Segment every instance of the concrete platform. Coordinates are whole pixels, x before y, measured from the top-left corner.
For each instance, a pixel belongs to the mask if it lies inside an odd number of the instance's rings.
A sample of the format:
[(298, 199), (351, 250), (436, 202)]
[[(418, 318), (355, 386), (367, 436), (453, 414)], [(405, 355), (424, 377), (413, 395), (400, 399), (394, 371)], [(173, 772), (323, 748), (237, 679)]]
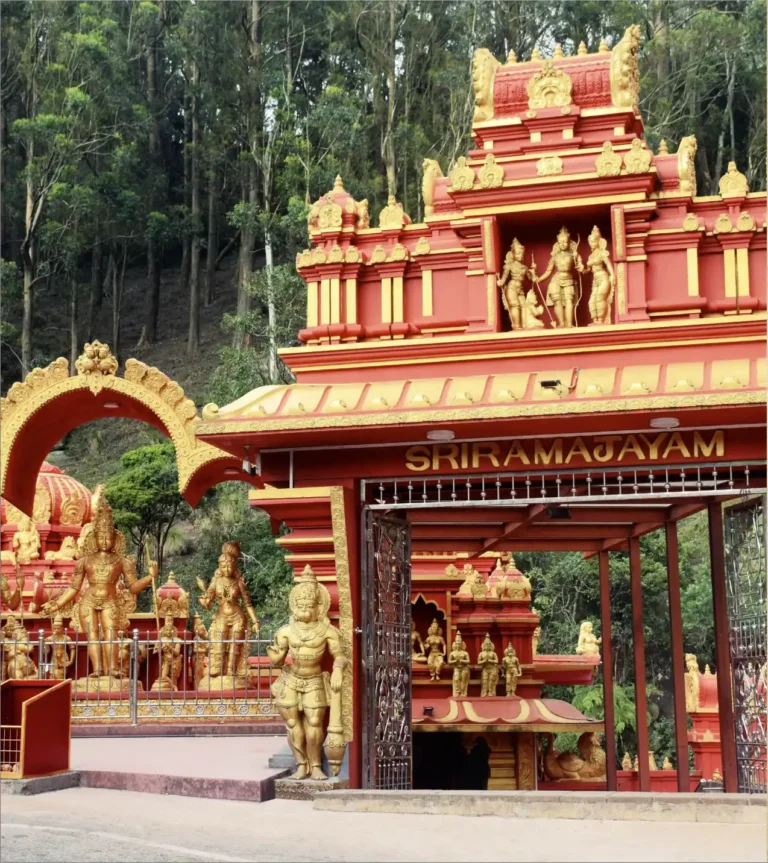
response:
[(563, 819), (612, 821), (696, 822), (738, 824), (766, 824), (766, 797), (761, 795), (727, 794), (604, 792), (456, 791), (366, 791), (348, 790), (330, 792), (314, 797), (314, 809), (339, 812), (488, 816), (534, 819)]
[(275, 779), (275, 797), (279, 799), (300, 800), (314, 800), (318, 795), (346, 789), (350, 786), (348, 779), (342, 779), (335, 777), (323, 781), (303, 780), (300, 781), (288, 778)]
[(50, 776), (23, 779), (8, 779), (0, 780), (0, 793), (18, 795), (35, 795), (77, 787), (80, 783), (80, 774), (74, 771), (69, 771)]
[(72, 740), (72, 767), (80, 776), (80, 787), (257, 802), (273, 799), (275, 779), (286, 775), (288, 771), (269, 768), (268, 761), (284, 743), (284, 737), (232, 737), (219, 736), (196, 738), (80, 738)]

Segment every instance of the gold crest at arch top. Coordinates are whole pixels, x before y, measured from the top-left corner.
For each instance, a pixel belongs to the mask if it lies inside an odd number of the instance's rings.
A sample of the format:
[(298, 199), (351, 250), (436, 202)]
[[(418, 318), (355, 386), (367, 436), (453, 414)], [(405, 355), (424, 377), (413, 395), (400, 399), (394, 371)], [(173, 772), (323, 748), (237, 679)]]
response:
[(572, 104), (572, 82), (570, 76), (556, 67), (553, 60), (545, 60), (541, 69), (529, 80), (527, 89), (529, 110), (553, 107), (564, 107)]

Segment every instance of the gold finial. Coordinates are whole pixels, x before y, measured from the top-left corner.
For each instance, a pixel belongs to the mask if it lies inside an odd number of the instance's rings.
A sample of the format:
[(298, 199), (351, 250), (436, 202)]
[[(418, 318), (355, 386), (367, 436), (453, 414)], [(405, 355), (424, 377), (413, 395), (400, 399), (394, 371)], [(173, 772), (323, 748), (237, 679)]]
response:
[(584, 56), (588, 54), (588, 50), (586, 45), (584, 41), (580, 41), (577, 52), (578, 56)]
[(668, 756), (665, 756), (663, 761), (662, 770), (669, 771), (674, 770), (674, 767), (671, 762)]
[(607, 43), (605, 39), (601, 39), (598, 51), (600, 53), (611, 53)]
[(317, 579), (316, 575), (309, 564), (307, 564), (302, 572), (301, 576), (297, 580), (297, 582), (302, 584), (309, 583), (317, 584)]
[(666, 140), (662, 139), (659, 144), (658, 155), (669, 155), (668, 146)]
[(517, 59), (516, 54), (514, 50), (509, 50), (506, 61), (508, 65), (517, 63)]
[(719, 189), (721, 197), (740, 197), (745, 195), (749, 192), (747, 179), (745, 175), (738, 171), (735, 161), (729, 161), (727, 172), (719, 181)]
[(553, 55), (553, 59), (562, 59), (564, 56), (561, 44), (557, 43), (555, 47)]
[(345, 191), (344, 189), (342, 177), (339, 175), (337, 175), (334, 182), (334, 191), (339, 192)]
[(534, 48), (531, 55), (531, 61), (539, 61), (542, 59), (540, 54), (538, 48)]

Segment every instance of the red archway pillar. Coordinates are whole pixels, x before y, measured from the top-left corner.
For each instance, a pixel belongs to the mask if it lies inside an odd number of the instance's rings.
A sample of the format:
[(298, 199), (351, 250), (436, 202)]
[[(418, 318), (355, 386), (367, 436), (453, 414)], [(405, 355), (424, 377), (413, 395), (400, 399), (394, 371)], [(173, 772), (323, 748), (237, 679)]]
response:
[(668, 592), (671, 640), (674, 719), (676, 746), (676, 760), (678, 792), (690, 792), (687, 731), (687, 718), (685, 706), (684, 651), (680, 588), (677, 522), (667, 521), (665, 525)]
[(599, 557), (600, 602), (601, 622), (603, 687), (606, 758), (607, 791), (617, 791), (615, 729), (613, 675), (613, 656), (611, 638), (610, 572), (609, 551), (600, 551)]
[(630, 575), (632, 610), (635, 698), (638, 754), (639, 782), (639, 791), (650, 791), (649, 742), (647, 714), (646, 676), (641, 573), (639, 539), (633, 536), (629, 541)]
[(725, 792), (737, 792), (738, 788), (734, 717), (732, 698), (732, 672), (729, 639), (729, 628), (727, 604), (722, 505), (720, 501), (713, 501), (708, 504), (709, 534), (715, 641), (715, 660), (716, 664), (722, 762), (722, 770)]

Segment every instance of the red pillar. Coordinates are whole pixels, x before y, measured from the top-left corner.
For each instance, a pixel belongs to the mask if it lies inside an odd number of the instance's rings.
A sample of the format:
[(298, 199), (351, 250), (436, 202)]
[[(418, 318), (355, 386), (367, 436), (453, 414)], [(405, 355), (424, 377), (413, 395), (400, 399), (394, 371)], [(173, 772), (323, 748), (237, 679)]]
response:
[(647, 715), (645, 652), (643, 622), (643, 612), (639, 539), (633, 536), (629, 541), (630, 574), (632, 611), (635, 694), (639, 775), (639, 791), (650, 791), (649, 742)]
[(670, 521), (665, 523), (668, 594), (671, 637), (671, 656), (674, 712), (678, 792), (690, 792), (687, 732), (687, 717), (685, 707), (685, 683), (684, 674), (685, 664), (680, 589), (677, 523)]
[(734, 792), (738, 791), (735, 726), (732, 699), (732, 673), (729, 638), (724, 549), (722, 505), (719, 501), (712, 501), (708, 505), (711, 574), (712, 583), (715, 641), (715, 656), (717, 679), (723, 780), (725, 792)]
[(609, 551), (600, 551), (599, 557), (600, 602), (601, 622), (603, 686), (605, 734), (607, 791), (617, 791), (614, 705), (613, 684), (613, 657), (611, 639), (610, 573), (609, 566)]

